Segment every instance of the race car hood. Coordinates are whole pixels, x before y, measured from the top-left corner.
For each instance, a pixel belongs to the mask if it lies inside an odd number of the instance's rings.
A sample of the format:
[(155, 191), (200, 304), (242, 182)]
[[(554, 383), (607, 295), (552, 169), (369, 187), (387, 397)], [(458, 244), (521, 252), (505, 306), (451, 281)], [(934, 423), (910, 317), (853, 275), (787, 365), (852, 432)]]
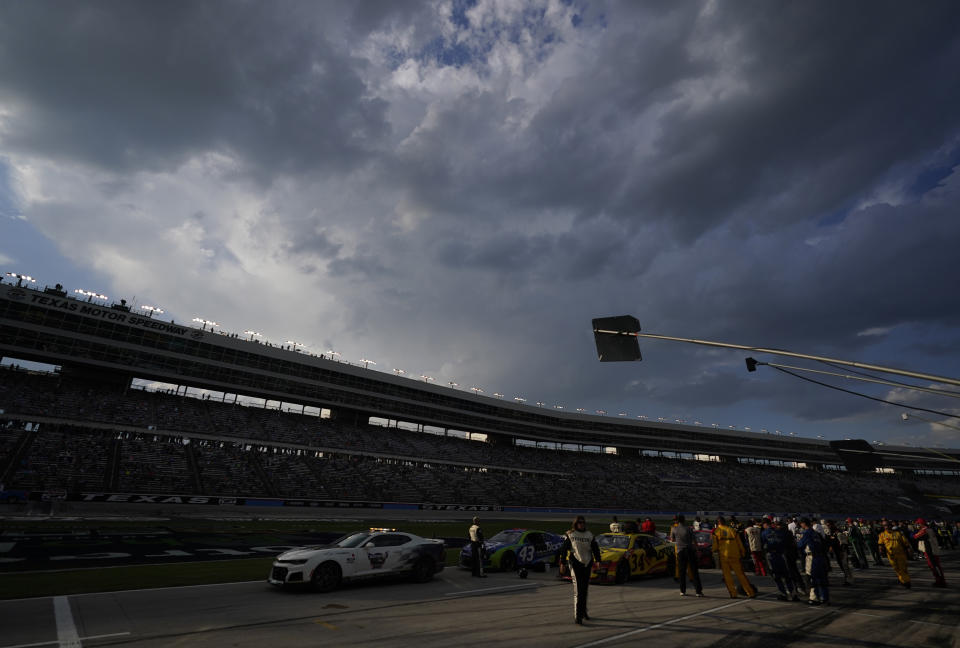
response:
[(341, 548), (331, 547), (324, 545), (298, 547), (282, 553), (277, 559), (286, 561), (289, 560), (308, 559), (320, 552), (327, 551), (334, 551)]

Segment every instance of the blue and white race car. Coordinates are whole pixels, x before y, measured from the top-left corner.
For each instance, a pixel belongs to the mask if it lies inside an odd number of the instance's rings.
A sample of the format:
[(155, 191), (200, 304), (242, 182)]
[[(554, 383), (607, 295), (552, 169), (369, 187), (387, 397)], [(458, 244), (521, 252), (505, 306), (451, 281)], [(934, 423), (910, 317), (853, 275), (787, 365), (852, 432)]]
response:
[[(556, 564), (560, 547), (563, 542), (563, 536), (549, 532), (527, 529), (507, 529), (498, 533), (484, 542), (484, 567), (509, 571), (520, 568), (530, 568), (538, 572), (549, 564)], [(472, 560), (472, 550), (469, 542), (461, 551), (458, 564), (464, 568), (471, 568)]]

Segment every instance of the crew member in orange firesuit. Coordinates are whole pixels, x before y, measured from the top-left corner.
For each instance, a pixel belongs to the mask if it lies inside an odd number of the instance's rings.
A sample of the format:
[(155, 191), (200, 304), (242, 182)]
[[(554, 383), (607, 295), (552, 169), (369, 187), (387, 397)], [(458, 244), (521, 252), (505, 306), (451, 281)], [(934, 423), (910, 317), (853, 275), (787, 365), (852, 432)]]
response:
[(884, 525), (884, 529), (878, 536), (878, 546), (883, 547), (901, 585), (907, 588), (911, 588), (911, 581), (907, 566), (907, 557), (910, 547), (903, 534), (893, 528), (892, 522), (886, 521)]
[(741, 586), (748, 597), (752, 598), (756, 597), (756, 591), (747, 578), (743, 571), (741, 560), (745, 554), (745, 550), (736, 530), (726, 524), (726, 520), (722, 517), (718, 517), (716, 527), (713, 533), (713, 542), (712, 549), (715, 556), (715, 561), (721, 570), (725, 583), (731, 598), (737, 598), (737, 591), (733, 576), (735, 575)]

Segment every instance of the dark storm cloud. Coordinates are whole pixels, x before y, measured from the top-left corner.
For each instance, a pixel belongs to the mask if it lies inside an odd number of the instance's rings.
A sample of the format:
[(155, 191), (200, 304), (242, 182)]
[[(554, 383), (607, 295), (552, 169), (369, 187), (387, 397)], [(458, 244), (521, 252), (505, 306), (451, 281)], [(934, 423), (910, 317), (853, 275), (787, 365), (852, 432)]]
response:
[[(663, 215), (678, 217), (678, 229), (687, 236), (695, 236), (722, 219), (743, 210), (759, 229), (847, 207), (852, 197), (868, 190), (894, 163), (920, 156), (956, 134), (960, 125), (960, 81), (950, 71), (960, 55), (960, 13), (954, 3), (934, 2), (921, 11), (904, 13), (901, 3), (839, 3), (826, 12), (818, 3), (759, 3), (731, 4), (709, 21), (708, 29), (739, 36), (736, 48), (742, 51), (741, 75), (749, 90), (702, 113), (678, 111), (666, 117), (658, 147), (664, 166), (655, 169), (650, 183), (637, 184), (626, 203), (647, 204)], [(790, 201), (777, 200), (785, 193)]]
[[(960, 78), (952, 71), (960, 55), (960, 12), (955, 3), (933, 2), (920, 11), (904, 12), (902, 3), (758, 3), (718, 4), (715, 13), (701, 16), (697, 5), (616, 6), (609, 11), (610, 26), (591, 65), (565, 80), (525, 127), (494, 150), (476, 139), (476, 132), (492, 133), (524, 105), (492, 95), (464, 96), (443, 109), (402, 158), (408, 186), (420, 202), (451, 213), (476, 213), (499, 201), (517, 208), (570, 210), (582, 214), (610, 213), (636, 225), (664, 219), (682, 241), (691, 241), (720, 224), (738, 218), (749, 230), (767, 231), (796, 221), (844, 212), (897, 164), (923, 156), (960, 132)], [(638, 150), (635, 134), (655, 129), (651, 151)], [(443, 156), (461, 148), (475, 153), (452, 162)]]
[(165, 2), (5, 3), (0, 10), (0, 102), (13, 110), (3, 125), (5, 146), (9, 149), (92, 163), (113, 170), (170, 169), (196, 153), (217, 152), (240, 155), (242, 166), (267, 179), (276, 173), (348, 169), (366, 160), (388, 128), (384, 118), (385, 102), (369, 97), (350, 60), (324, 35), (324, 22), (310, 14), (318, 5), (289, 2), (278, 5), (239, 2), (167, 3)]

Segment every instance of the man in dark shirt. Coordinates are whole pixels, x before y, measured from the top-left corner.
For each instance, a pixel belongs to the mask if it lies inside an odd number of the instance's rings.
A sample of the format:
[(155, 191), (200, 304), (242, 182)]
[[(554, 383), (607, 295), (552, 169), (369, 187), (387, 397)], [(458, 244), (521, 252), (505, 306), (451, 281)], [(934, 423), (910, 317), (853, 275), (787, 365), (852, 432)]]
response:
[(681, 596), (686, 596), (686, 586), (688, 573), (695, 586), (696, 596), (703, 597), (702, 586), (699, 574), (698, 556), (693, 531), (685, 523), (685, 517), (682, 513), (676, 517), (676, 525), (673, 529), (673, 535), (676, 546), (679, 579)]

